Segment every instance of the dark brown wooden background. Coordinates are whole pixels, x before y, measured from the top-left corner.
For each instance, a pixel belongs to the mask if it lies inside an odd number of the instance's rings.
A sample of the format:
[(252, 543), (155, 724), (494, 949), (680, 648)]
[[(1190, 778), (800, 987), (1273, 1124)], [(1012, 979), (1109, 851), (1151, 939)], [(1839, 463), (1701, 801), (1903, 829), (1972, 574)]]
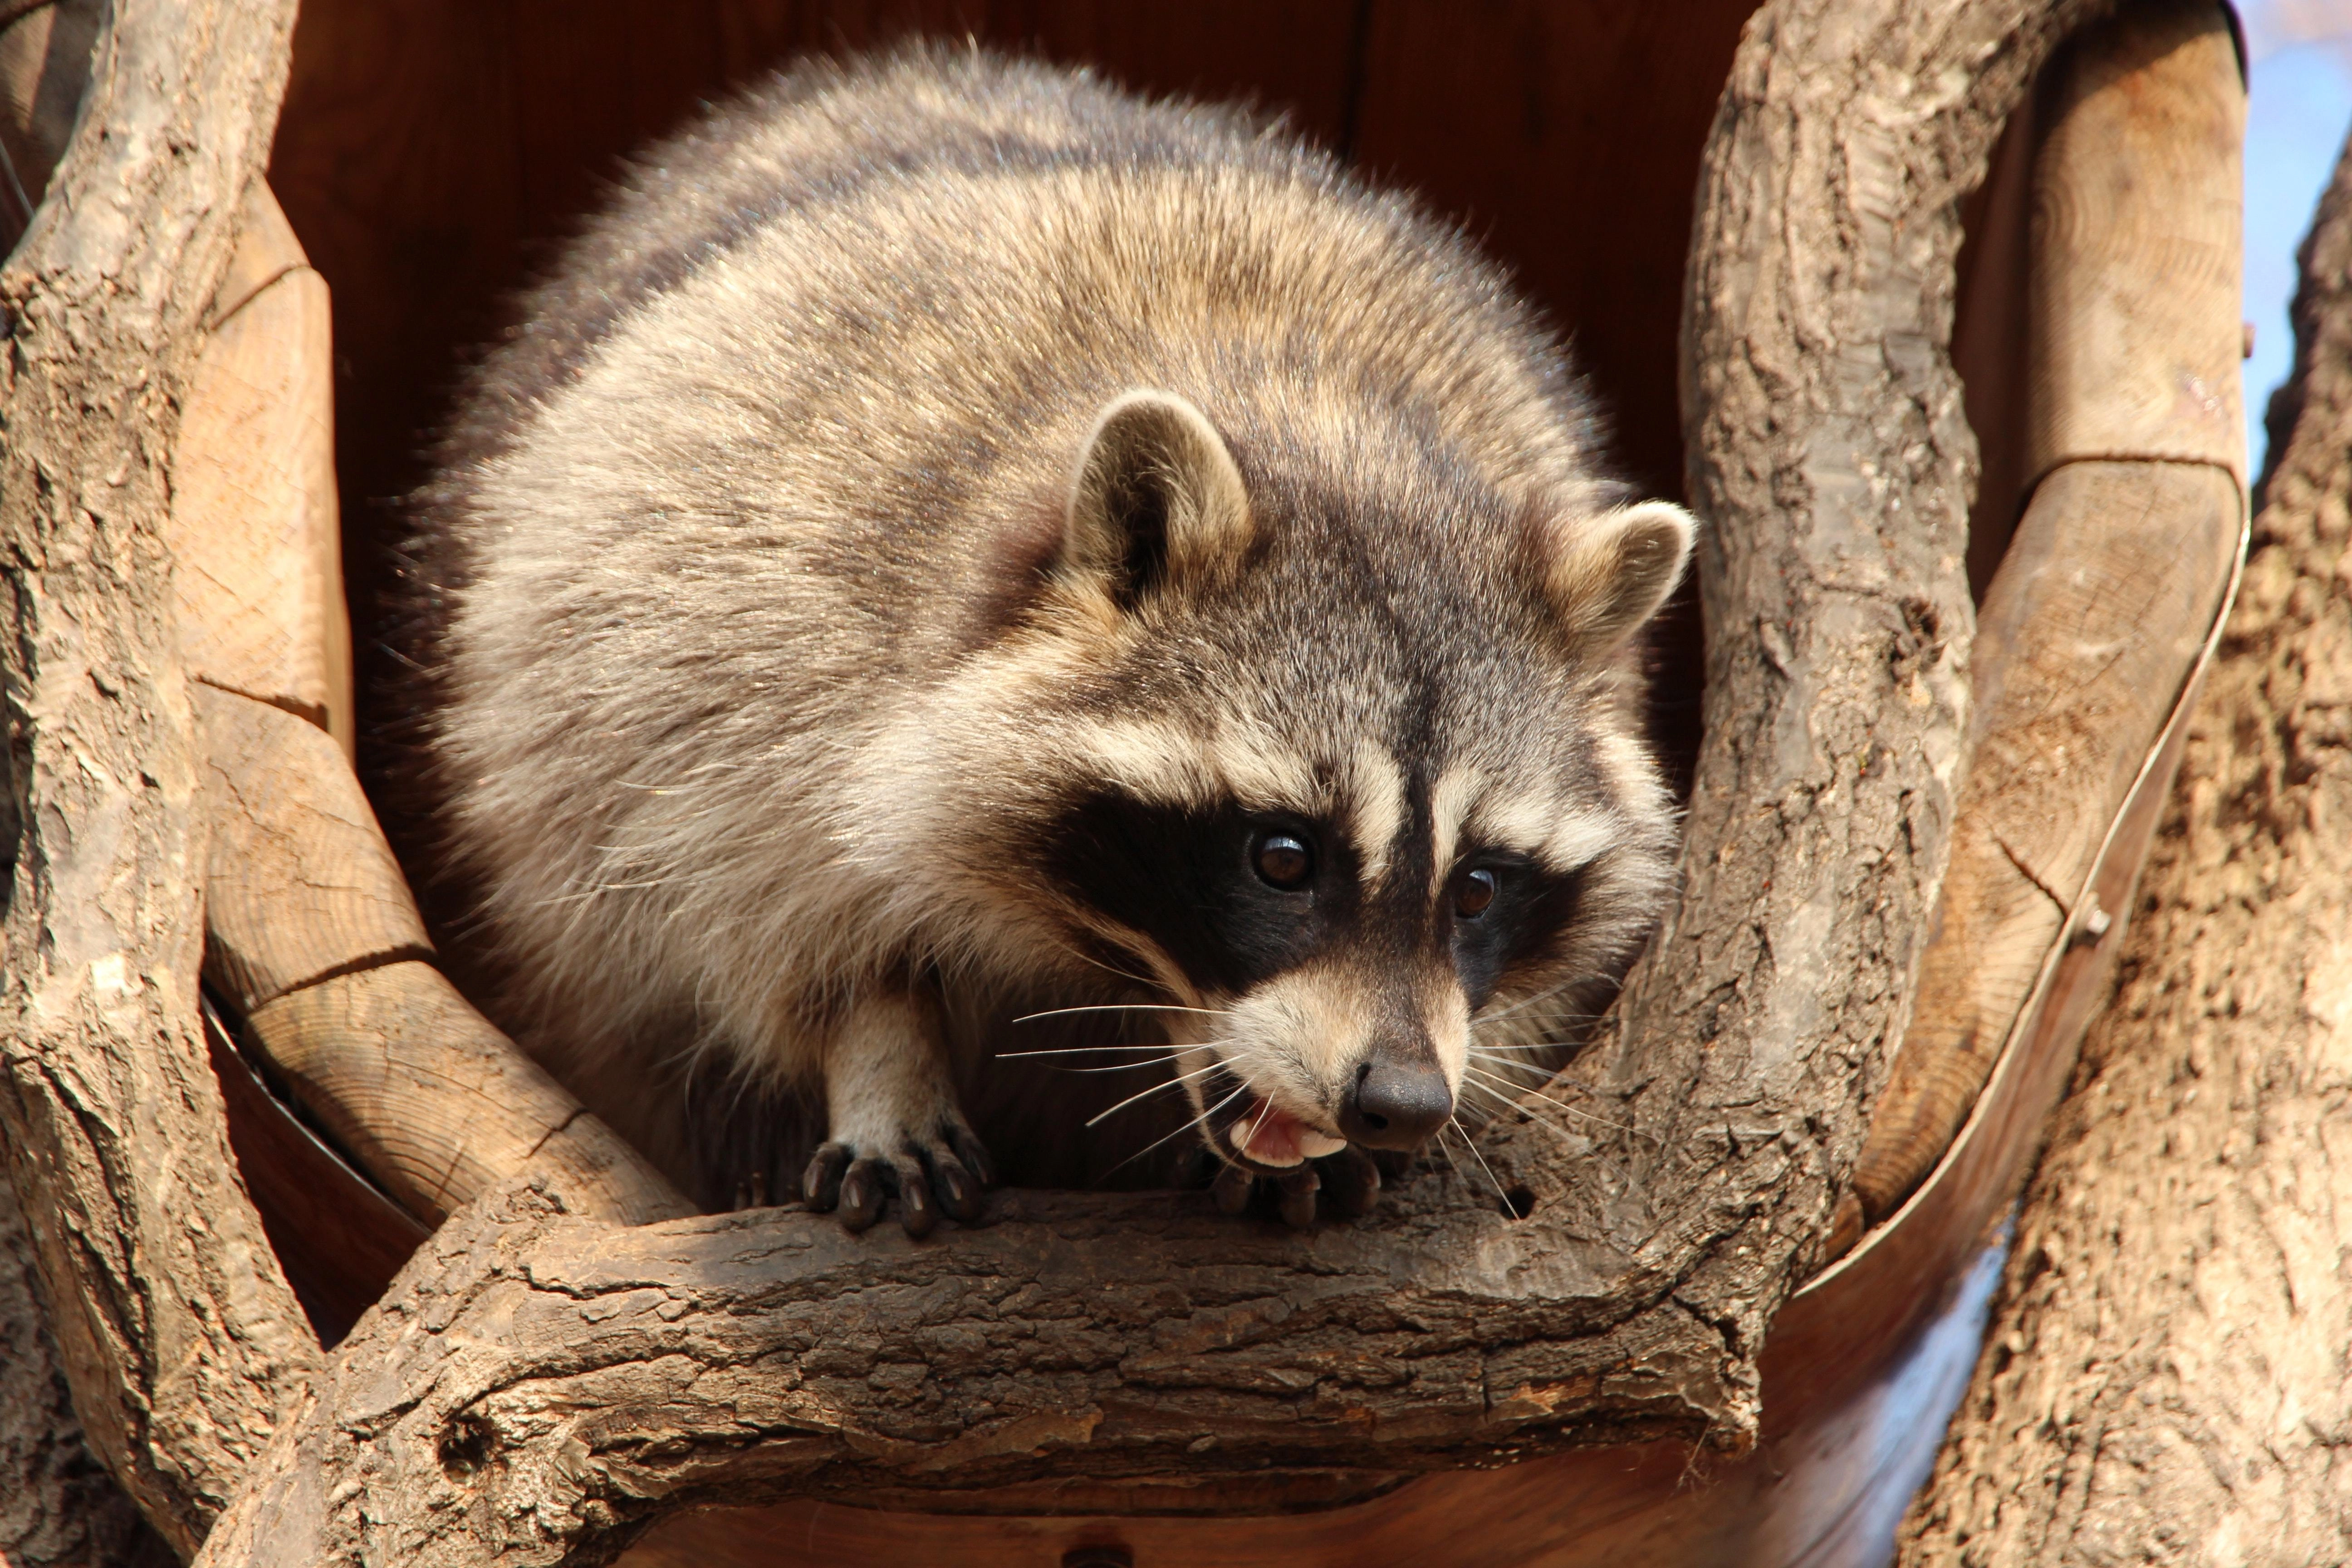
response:
[[(805, 52), (869, 49), (920, 31), (1095, 66), (1118, 81), (1149, 91), (1255, 99), (1380, 180), (1412, 186), (1487, 243), (1565, 328), (1616, 422), (1615, 463), (1653, 494), (1682, 493), (1675, 360), (1685, 246), (1699, 153), (1749, 0), (305, 0), (269, 179), (305, 247), (334, 291), (340, 472), (362, 693), (383, 669), (373, 615), (394, 500), (420, 477), (416, 452), (440, 417), (462, 356), (501, 327), (501, 302), (545, 258), (625, 153), (729, 89)], [(1661, 686), (1661, 739), (1680, 757), (1696, 745), (1696, 624), (1686, 608)]]

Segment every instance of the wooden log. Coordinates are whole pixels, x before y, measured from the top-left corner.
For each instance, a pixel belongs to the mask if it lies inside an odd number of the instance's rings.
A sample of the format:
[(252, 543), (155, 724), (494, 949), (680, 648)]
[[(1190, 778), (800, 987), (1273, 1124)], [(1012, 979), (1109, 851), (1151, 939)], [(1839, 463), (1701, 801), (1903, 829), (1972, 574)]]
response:
[(2037, 158), (2032, 224), (2034, 288), (2029, 301), (2033, 382), (2028, 397), (2028, 469), (2040, 476), (2068, 461), (2105, 458), (2211, 464), (2246, 481), (2242, 381), (2242, 156), (2246, 89), (2230, 16), (2214, 0), (2137, 0), (2111, 23), (2079, 41), (2050, 74), (2039, 110), (2044, 138)]
[(206, 752), (206, 804), (214, 826), (205, 879), (205, 977), (243, 1018), (289, 993), (350, 970), (430, 956), (432, 949), (411, 895), (355, 778), (330, 735), (310, 722), (248, 696), (200, 685), (194, 691)]
[(2078, 936), (2103, 936), (2129, 907), (2089, 897), (2089, 880), (2117, 818), (2187, 693), (2189, 679), (2217, 625), (2242, 543), (2242, 492), (2224, 468), (2179, 463), (2084, 462), (2063, 466), (2042, 483), (1996, 579), (1979, 626), (1985, 720), (1910, 1030), (1853, 1178), (1859, 1210), (1843, 1243), (1892, 1215), (1945, 1153), (2016, 1029), (2054, 951)]
[(196, 1007), (204, 827), (193, 718), (177, 647), (167, 551), (168, 468), (210, 300), (229, 259), (237, 201), (267, 152), (285, 71), (293, 0), (112, 0), (95, 47), (89, 94), (47, 196), (0, 274), (9, 371), (0, 385), (1, 677), (11, 743), (5, 843), (16, 853), (5, 917), (5, 1001), (0, 1001), (0, 1144), (34, 1240), (58, 1344), (91, 1445), (175, 1549), (191, 1551), (318, 1363), (319, 1352), (235, 1174)]
[(207, 878), (205, 976), (246, 1021), (247, 1038), (305, 1105), (415, 1216), (431, 1225), (498, 1183), (539, 1169), (555, 1175), (576, 1212), (631, 1224), (692, 1212), (656, 1171), (469, 1005), (428, 962), (432, 948), (371, 809), (333, 740), (303, 719), (247, 696), (199, 686), (196, 703), (206, 743), (214, 834)]
[(2080, 902), (2095, 854), (2181, 693), (2189, 668), (2221, 615), (2243, 528), (2243, 442), (2237, 390), (2241, 82), (2227, 19), (2208, 0), (2156, 0), (2074, 47), (2042, 88), (2034, 184), (2027, 463), (2040, 483), (1980, 613), (1973, 762), (1913, 1024), (1895, 1063), (1836, 1237), (1843, 1246), (1894, 1212), (1942, 1155), (1973, 1104), (2052, 949), (2093, 912)]
[(247, 1037), (305, 1104), (409, 1212), (431, 1226), (499, 1182), (537, 1170), (550, 1173), (574, 1212), (625, 1225), (693, 1213), (684, 1198), (644, 1159), (488, 1022), (427, 963), (405, 962), (335, 975), (268, 1002), (248, 1016)]
[(170, 531), (184, 655), (194, 678), (299, 713), (332, 732), (350, 759), (354, 744), (349, 622), (343, 601), (334, 461), (330, 303), (324, 280), (310, 268), (266, 184), (257, 180), (245, 193), (238, 247), (215, 302), (210, 336), (198, 361), (173, 468)]

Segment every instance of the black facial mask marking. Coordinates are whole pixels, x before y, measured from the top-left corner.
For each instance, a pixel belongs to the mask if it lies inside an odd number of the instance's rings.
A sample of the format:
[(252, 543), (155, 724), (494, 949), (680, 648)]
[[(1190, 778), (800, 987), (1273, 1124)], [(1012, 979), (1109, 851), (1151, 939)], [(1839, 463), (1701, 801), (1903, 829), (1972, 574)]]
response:
[(1496, 884), (1491, 903), (1474, 921), (1458, 918), (1450, 890), (1440, 901), (1439, 921), (1450, 931), (1453, 962), (1473, 1014), (1489, 1000), (1504, 976), (1514, 968), (1553, 956), (1562, 935), (1576, 917), (1584, 878), (1581, 871), (1562, 875), (1548, 871), (1517, 858), (1473, 856), (1457, 871), (1483, 866), (1496, 872)]
[[(1288, 816), (1245, 813), (1234, 805), (1208, 809), (1148, 804), (1108, 792), (1087, 798), (1066, 816), (1047, 848), (1047, 864), (1061, 881), (1104, 915), (1152, 939), (1197, 985), (1235, 996), (1288, 969), (1347, 933), (1359, 908), (1358, 870), (1352, 850), (1321, 826)], [(1254, 847), (1268, 829), (1297, 835), (1313, 848), (1311, 873), (1296, 891), (1270, 886), (1253, 863)]]
[[(1428, 889), (1426, 864), (1398, 863), (1371, 903), (1361, 894), (1360, 864), (1351, 840), (1330, 824), (1226, 805), (1213, 808), (1151, 805), (1108, 790), (1086, 798), (1066, 815), (1046, 847), (1045, 864), (1065, 887), (1115, 922), (1150, 937), (1199, 987), (1236, 997), (1319, 953), (1355, 946), (1379, 972), (1402, 978), (1424, 954), (1450, 956), (1472, 1011), (1483, 1005), (1512, 968), (1549, 959), (1576, 915), (1583, 875), (1558, 876), (1516, 855), (1473, 852), (1453, 868), (1444, 889)], [(1311, 848), (1312, 870), (1296, 891), (1269, 885), (1257, 862), (1257, 848), (1267, 833), (1297, 835)], [(1482, 865), (1497, 873), (1494, 898), (1475, 921), (1458, 918), (1451, 880), (1463, 871)]]

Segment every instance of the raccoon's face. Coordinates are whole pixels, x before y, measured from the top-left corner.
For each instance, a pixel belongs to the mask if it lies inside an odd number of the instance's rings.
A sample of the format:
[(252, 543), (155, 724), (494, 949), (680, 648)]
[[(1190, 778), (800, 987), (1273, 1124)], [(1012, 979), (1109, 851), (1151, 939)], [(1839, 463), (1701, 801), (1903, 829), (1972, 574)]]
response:
[(1480, 782), (1466, 770), (1430, 781), (1368, 760), (1286, 805), (1277, 795), (1176, 802), (1109, 785), (1068, 813), (1056, 842), (1053, 870), (1081, 896), (1112, 944), (1181, 1001), (1167, 1013), (1181, 1079), (1210, 1144), (1226, 1161), (1270, 1171), (1337, 1152), (1344, 1142), (1392, 1151), (1418, 1148), (1454, 1116), (1470, 1061), (1471, 1020), (1502, 997), (1522, 1000), (1600, 976), (1621, 946), (1627, 878), (1646, 890), (1653, 848), (1611, 842), (1637, 836), (1592, 822), (1582, 836), (1526, 835), (1468, 810)]
[(1429, 530), (1368, 535), (1358, 501), (1262, 481), (1255, 497), (1216, 428), (1189, 402), (1154, 392), (1121, 398), (1097, 424), (1073, 489), (1059, 594), (1065, 620), (1091, 628), (1097, 647), (1034, 727), (1031, 757), (1052, 784), (1028, 848), (1074, 942), (1096, 963), (1143, 982), (1162, 999), (1180, 1077), (1209, 1146), (1226, 1162), (1269, 1173), (1355, 1144), (1395, 1151), (1420, 1147), (1456, 1115), (1479, 1021), (1612, 976), (1648, 926), (1666, 881), (1672, 823), (1653, 766), (1633, 737), (1615, 655), (1677, 581), (1691, 545), (1688, 517), (1661, 503), (1487, 531), (1454, 521), (1454, 559), (1432, 560)]

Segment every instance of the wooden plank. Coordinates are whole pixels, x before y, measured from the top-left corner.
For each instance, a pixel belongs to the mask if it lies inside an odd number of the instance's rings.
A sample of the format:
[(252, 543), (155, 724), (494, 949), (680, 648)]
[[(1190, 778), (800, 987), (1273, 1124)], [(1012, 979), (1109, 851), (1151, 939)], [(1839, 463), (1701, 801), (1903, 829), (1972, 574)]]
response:
[(2028, 469), (2036, 477), (2068, 460), (2105, 458), (2164, 458), (2219, 465), (2247, 487), (2241, 375), (2243, 83), (2230, 21), (2216, 5), (2166, 0), (2137, 25), (2109, 29), (2048, 76), (2038, 110), (2049, 129), (2038, 158), (2032, 227), (2036, 285), (2031, 306), (2033, 371)]
[(213, 822), (206, 881), (205, 980), (241, 1016), (333, 973), (431, 954), (432, 949), (401, 873), (344, 759), (323, 731), (272, 705), (201, 684), (193, 689), (207, 754), (207, 804)]
[(245, 197), (240, 242), (215, 304), (211, 331), (192, 382), (174, 458), (169, 531), (183, 650), (195, 679), (287, 709), (329, 730), (350, 756), (355, 742), (349, 620), (343, 598), (338, 494), (334, 472), (330, 305), (325, 283), (308, 263), (265, 184), (257, 182)]
[(2086, 37), (2058, 61), (2039, 92), (2043, 141), (2034, 156), (2031, 372), (2025, 467), (2039, 487), (1982, 606), (1972, 665), (1971, 773), (1960, 795), (1953, 851), (1911, 1028), (1893, 1066), (1853, 1185), (1859, 1205), (1839, 1239), (1891, 1215), (1942, 1155), (1973, 1105), (2060, 929), (2084, 917), (2074, 905), (2105, 833), (2168, 716), (2214, 616), (2239, 549), (2244, 462), (2236, 395), (2239, 150), (2244, 93), (2226, 19), (2200, 0), (2169, 0)]

